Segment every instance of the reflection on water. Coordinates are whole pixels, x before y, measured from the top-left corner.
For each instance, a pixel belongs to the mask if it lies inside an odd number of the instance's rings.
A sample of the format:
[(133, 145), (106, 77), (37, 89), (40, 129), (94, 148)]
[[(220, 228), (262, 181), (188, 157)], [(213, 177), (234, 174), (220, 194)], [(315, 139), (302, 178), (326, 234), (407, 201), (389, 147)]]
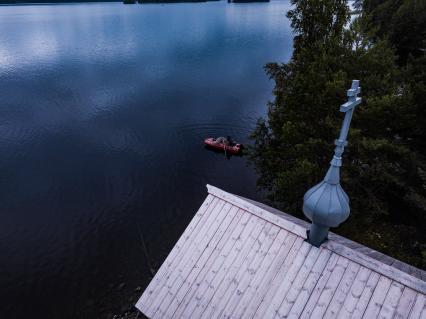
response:
[[(244, 142), (258, 117), (265, 114), (272, 87), (261, 67), (268, 61), (286, 61), (291, 53), (291, 34), (284, 14), (288, 7), (287, 2), (237, 5), (218, 2), (214, 3), (125, 6), (119, 3), (12, 6), (0, 7), (0, 290), (1, 316), (6, 318), (96, 318), (98, 313), (127, 304), (136, 287), (146, 285), (150, 276), (138, 237), (137, 226), (142, 229), (153, 259), (160, 264), (206, 195), (205, 185), (209, 183), (251, 198), (259, 199), (255, 186), (256, 178), (253, 171), (241, 157), (226, 158), (223, 154), (207, 151), (202, 144), (205, 136), (232, 135), (234, 139)], [(117, 288), (121, 282), (126, 287)]]

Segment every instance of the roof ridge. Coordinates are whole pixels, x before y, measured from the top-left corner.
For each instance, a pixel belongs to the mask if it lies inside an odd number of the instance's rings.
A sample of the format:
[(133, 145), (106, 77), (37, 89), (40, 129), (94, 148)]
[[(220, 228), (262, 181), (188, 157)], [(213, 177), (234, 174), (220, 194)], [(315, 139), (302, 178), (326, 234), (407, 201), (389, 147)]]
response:
[[(351, 260), (378, 273), (409, 287), (423, 294), (426, 294), (426, 272), (413, 266), (409, 265), (389, 256), (383, 254), (359, 243), (353, 241), (339, 235), (330, 232), (329, 240), (322, 245), (322, 247)], [(264, 204), (236, 195), (227, 192), (208, 184), (207, 187), (208, 193), (251, 213), (296, 235), (305, 239), (307, 238), (306, 233), (307, 227), (309, 223)], [(385, 258), (388, 262), (383, 262)]]

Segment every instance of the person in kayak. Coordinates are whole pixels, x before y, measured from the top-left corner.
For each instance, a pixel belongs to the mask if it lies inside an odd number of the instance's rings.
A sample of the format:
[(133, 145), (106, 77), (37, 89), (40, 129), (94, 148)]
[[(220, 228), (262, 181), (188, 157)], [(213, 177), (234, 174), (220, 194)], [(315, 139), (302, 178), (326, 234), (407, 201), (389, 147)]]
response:
[(235, 145), (234, 144), (233, 140), (232, 140), (231, 136), (227, 136), (228, 145), (231, 146)]
[(204, 139), (204, 144), (208, 147), (218, 150), (223, 151), (226, 153), (237, 154), (239, 154), (242, 148), (242, 144), (234, 142), (229, 135), (225, 138), (226, 137), (218, 137), (216, 138), (212, 137), (208, 137)]
[(229, 145), (229, 142), (227, 138), (223, 137), (219, 137), (215, 139), (215, 142), (218, 144), (223, 144), (227, 146)]

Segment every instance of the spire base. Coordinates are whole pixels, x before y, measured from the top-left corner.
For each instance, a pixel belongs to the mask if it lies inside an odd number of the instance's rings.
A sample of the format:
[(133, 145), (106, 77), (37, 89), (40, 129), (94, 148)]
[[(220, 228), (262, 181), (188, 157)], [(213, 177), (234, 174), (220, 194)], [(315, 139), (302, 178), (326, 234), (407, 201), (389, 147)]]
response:
[(324, 242), (328, 240), (327, 234), (328, 236), (329, 227), (324, 226), (315, 224), (311, 224), (310, 228), (307, 232), (307, 241), (312, 245), (316, 247), (320, 247)]

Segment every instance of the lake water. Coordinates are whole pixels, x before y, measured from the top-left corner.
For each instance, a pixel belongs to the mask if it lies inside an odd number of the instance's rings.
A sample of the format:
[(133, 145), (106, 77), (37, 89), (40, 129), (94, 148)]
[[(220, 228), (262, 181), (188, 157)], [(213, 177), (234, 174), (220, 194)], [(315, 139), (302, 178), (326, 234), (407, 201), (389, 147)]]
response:
[(247, 166), (245, 157), (228, 157), (205, 149), (202, 142), (204, 137), (228, 135), (246, 144), (258, 117), (265, 116), (267, 100), (271, 99), (273, 84), (264, 73), (263, 64), (272, 61), (288, 61), (292, 50), (292, 36), (285, 13), (289, 8), (288, 2), (229, 4), (222, 1), (196, 4), (126, 5), (115, 3), (4, 6), (0, 8), (0, 318), (103, 318), (108, 311), (118, 311), (135, 302), (137, 287), (145, 288), (151, 276), (140, 238), (142, 233), (155, 268), (161, 264), (205, 197), (207, 183), (260, 201), (263, 197), (256, 190), (256, 176), (252, 167)]

